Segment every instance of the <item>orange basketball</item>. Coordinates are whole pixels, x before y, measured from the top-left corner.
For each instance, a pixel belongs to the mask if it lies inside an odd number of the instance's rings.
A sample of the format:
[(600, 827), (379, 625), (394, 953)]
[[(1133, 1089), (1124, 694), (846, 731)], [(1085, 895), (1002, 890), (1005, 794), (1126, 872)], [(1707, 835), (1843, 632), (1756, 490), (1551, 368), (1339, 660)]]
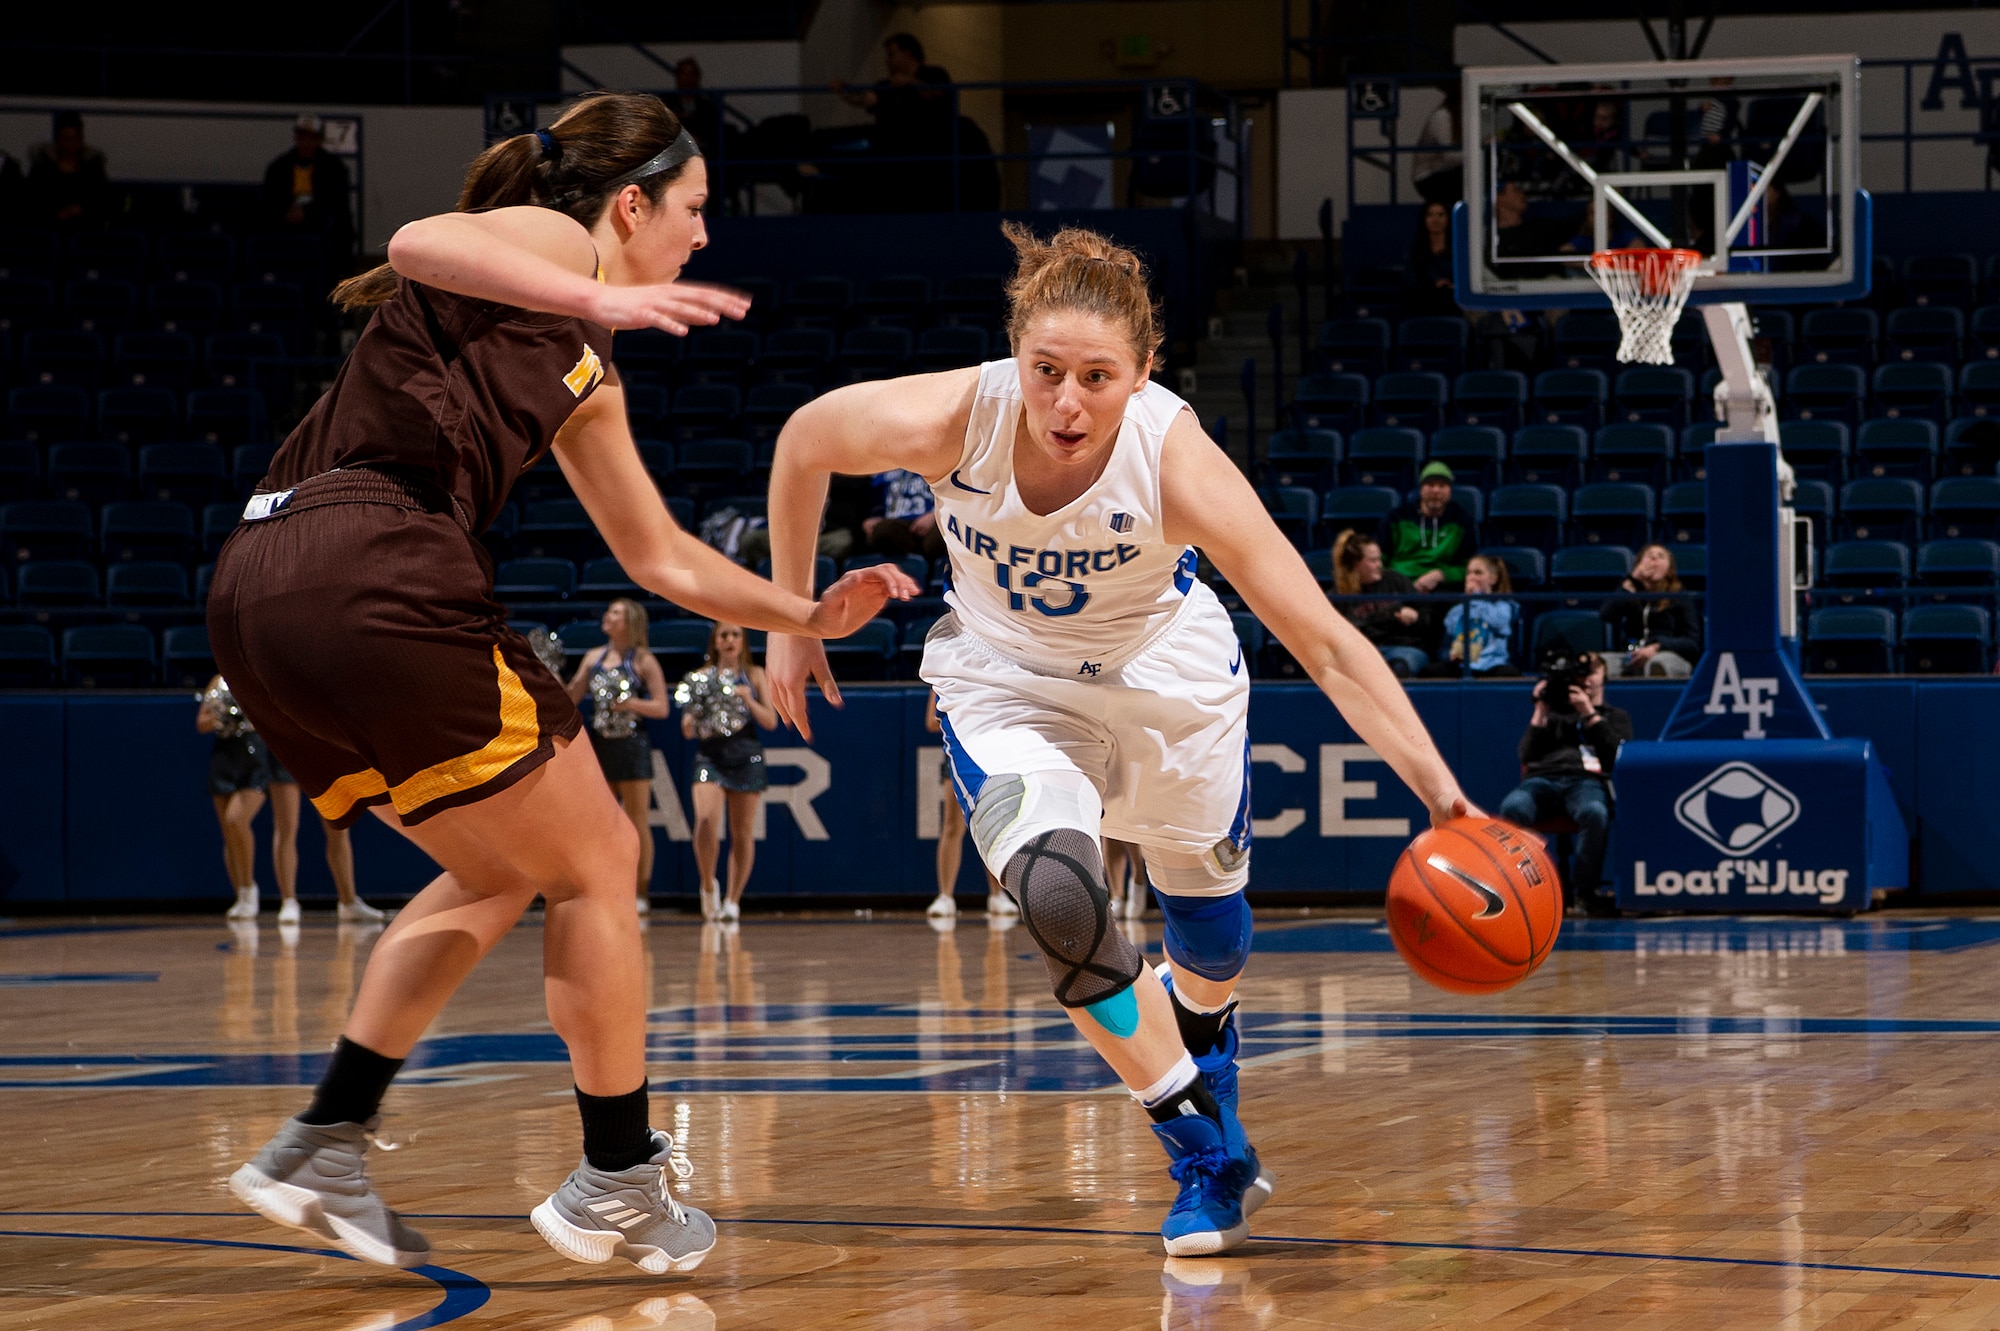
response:
[(1387, 894), (1387, 926), (1396, 950), (1415, 973), (1438, 988), (1460, 993), (1495, 993), (1519, 983), (1539, 966), (1552, 948), (1562, 922), (1562, 893), (1553, 864), (1537, 837), (1511, 824), (1491, 818), (1460, 818), (1419, 834), (1400, 857), (1392, 873)]

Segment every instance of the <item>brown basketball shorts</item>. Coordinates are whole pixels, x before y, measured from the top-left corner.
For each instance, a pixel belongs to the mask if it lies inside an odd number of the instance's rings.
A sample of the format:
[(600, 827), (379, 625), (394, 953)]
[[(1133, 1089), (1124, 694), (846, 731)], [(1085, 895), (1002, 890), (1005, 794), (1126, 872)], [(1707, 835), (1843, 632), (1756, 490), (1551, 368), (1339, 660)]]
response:
[(326, 820), (344, 828), (368, 805), (388, 803), (405, 824), (493, 795), (525, 777), (553, 755), (555, 737), (575, 738), (582, 720), (562, 684), (543, 666), (492, 596), (492, 570), (483, 548), (458, 521), (448, 497), (384, 473), (347, 469), (302, 482), (274, 515), (240, 524), (220, 551), (207, 607), (213, 657), (247, 715)]

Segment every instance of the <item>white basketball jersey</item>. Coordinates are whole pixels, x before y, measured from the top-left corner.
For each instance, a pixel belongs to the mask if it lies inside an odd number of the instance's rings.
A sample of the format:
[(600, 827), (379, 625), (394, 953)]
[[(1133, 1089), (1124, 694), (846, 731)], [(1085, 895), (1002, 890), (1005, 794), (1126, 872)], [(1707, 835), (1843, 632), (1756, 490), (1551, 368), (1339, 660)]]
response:
[(1016, 360), (1008, 359), (983, 364), (959, 465), (933, 486), (951, 563), (950, 603), (964, 626), (1012, 658), (1068, 674), (1129, 656), (1181, 609), (1195, 582), (1196, 554), (1190, 546), (1169, 544), (1162, 533), (1160, 469), (1164, 435), (1186, 403), (1152, 381), (1132, 395), (1105, 471), (1085, 493), (1053, 514), (1039, 515), (1025, 506), (1014, 483), (1013, 454), (1022, 401)]

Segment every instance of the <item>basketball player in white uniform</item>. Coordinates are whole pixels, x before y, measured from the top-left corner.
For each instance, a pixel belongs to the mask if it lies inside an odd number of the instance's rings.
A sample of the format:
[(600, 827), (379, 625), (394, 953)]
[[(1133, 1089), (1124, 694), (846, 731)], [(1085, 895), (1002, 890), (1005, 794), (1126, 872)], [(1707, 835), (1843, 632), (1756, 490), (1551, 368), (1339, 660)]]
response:
[[(1229, 617), (1195, 573), (1199, 546), (1382, 758), (1422, 797), (1437, 822), (1471, 810), (1382, 656), (1336, 612), (1234, 464), (1206, 436), (1186, 404), (1149, 378), (1159, 340), (1156, 311), (1138, 258), (1090, 232), (1066, 230), (1046, 244), (1010, 225), (1021, 262), (1009, 287), (1012, 358), (971, 369), (847, 386), (802, 407), (781, 432), (769, 492), (775, 579), (794, 590), (808, 587), (828, 476), (907, 468), (931, 482), (951, 558), (950, 612), (929, 634), (921, 674), (936, 690), (951, 773), (982, 858), (1019, 904), (1022, 921), (1045, 953), (1055, 997), (1152, 1117), (1180, 1193), (1161, 1231), (1170, 1255), (1217, 1253), (1240, 1243), (1271, 1184), (1237, 1121), (1233, 990), (1250, 952), (1247, 673)], [(1152, 972), (1111, 918), (1099, 838), (1140, 844), (1163, 910), (1168, 964)], [(810, 640), (772, 635), (767, 664), (779, 713), (809, 736), (803, 687), (811, 676), (837, 701), (822, 649)]]

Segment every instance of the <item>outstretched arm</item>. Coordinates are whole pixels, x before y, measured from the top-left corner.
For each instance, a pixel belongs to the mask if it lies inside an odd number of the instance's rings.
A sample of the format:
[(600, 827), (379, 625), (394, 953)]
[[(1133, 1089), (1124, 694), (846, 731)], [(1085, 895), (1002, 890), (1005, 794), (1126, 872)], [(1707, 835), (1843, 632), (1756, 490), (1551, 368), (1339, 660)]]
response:
[(818, 602), (784, 590), (732, 562), (675, 523), (639, 458), (627, 424), (622, 389), (606, 381), (580, 406), (556, 437), (555, 452), (560, 467), (622, 567), (639, 584), (703, 617), (727, 620), (747, 627), (814, 637), (845, 637), (873, 617), (889, 597), (906, 599), (918, 589), (906, 573), (887, 565), (846, 574)]
[[(844, 386), (803, 406), (787, 421), (777, 441), (769, 491), (768, 513), (774, 581), (781, 587), (801, 592), (810, 590), (816, 545), (830, 474), (866, 475), (901, 468), (934, 480), (943, 477), (958, 460), (979, 371), (970, 369)], [(811, 739), (804, 690), (809, 679), (817, 681), (832, 704), (841, 701), (821, 646), (773, 636), (767, 646), (766, 667), (778, 716)]]
[(1199, 546), (1269, 630), (1276, 635), (1354, 729), (1430, 809), (1433, 823), (1474, 812), (1380, 651), (1331, 607), (1301, 558), (1266, 513), (1254, 491), (1227, 456), (1206, 436), (1191, 413), (1183, 413), (1169, 431), (1161, 463), (1163, 511), (1167, 539)]
[(441, 290), (521, 308), (587, 319), (611, 328), (655, 327), (683, 336), (691, 325), (715, 324), (722, 318), (741, 318), (750, 305), (746, 296), (724, 288), (679, 282), (636, 287), (607, 286), (595, 280), (596, 252), (584, 226), (549, 208), (519, 206), (478, 213), (446, 213), (414, 221), (401, 227), (389, 241), (388, 260), (399, 275)]

